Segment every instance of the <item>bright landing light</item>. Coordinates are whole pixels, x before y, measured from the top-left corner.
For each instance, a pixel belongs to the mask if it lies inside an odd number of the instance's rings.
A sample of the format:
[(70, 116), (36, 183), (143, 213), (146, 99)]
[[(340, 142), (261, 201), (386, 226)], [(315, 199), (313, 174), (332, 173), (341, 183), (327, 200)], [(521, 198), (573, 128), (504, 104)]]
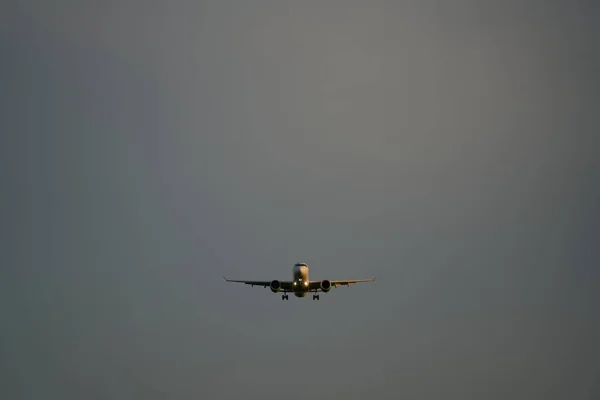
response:
[(306, 286), (308, 286), (309, 282), (307, 281), (305, 281), (304, 284)]

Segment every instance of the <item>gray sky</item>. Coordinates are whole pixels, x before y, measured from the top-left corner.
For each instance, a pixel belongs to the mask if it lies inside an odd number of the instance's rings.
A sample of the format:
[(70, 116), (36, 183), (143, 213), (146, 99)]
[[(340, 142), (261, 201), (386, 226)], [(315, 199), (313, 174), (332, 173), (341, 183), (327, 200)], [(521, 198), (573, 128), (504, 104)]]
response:
[[(595, 399), (600, 397), (600, 323), (599, 316), (600, 160), (599, 7), (592, 2), (374, 1), (233, 2), (73, 1), (5, 1), (0, 7), (1, 153), (0, 397), (8, 399), (226, 399), (234, 396), (299, 398), (520, 399)], [(312, 279), (349, 279), (377, 276), (378, 282), (334, 290), (317, 301), (293, 298), (285, 303), (266, 289), (225, 284), (220, 275), (243, 279), (289, 279), (296, 260), (309, 263)]]

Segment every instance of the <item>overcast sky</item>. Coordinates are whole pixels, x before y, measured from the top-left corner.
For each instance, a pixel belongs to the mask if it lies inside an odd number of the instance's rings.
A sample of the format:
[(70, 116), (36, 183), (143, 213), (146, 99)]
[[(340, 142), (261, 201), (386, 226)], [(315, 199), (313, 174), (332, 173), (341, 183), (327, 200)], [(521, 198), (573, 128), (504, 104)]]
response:
[[(600, 269), (600, 45), (600, 8), (591, 1), (253, 1), (6, 1), (0, 7), (0, 153), (1, 171), (0, 318), (0, 399), (228, 399), (241, 396), (252, 398), (411, 399), (600, 399)], [(376, 276), (377, 282), (332, 290), (317, 302), (308, 298), (283, 300), (268, 290), (225, 283), (220, 276), (242, 279), (289, 279), (296, 261), (308, 262), (311, 279), (355, 279)]]

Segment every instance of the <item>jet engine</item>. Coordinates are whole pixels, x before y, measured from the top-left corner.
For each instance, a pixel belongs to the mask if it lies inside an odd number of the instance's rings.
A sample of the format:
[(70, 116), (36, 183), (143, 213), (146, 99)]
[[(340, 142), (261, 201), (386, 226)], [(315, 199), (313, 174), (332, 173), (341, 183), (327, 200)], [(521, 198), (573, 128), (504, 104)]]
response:
[(321, 280), (320, 286), (321, 290), (326, 293), (330, 291), (332, 286), (331, 282), (328, 280), (323, 280), (322, 282)]
[(281, 289), (281, 283), (277, 280), (273, 280), (270, 284), (270, 290), (274, 293), (276, 293), (280, 291)]

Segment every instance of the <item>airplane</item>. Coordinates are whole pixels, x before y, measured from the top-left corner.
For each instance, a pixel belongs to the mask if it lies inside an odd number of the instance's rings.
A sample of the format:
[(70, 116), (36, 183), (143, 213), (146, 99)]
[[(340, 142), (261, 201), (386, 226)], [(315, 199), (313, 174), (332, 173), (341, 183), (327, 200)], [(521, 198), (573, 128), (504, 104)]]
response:
[(309, 292), (313, 292), (313, 300), (319, 300), (319, 296), (318, 292), (328, 293), (332, 287), (344, 286), (349, 286), (356, 283), (363, 282), (370, 282), (375, 281), (375, 278), (364, 279), (360, 280), (332, 280), (310, 281), (308, 275), (309, 269), (307, 263), (299, 262), (293, 266), (293, 281), (281, 281), (277, 280), (267, 281), (256, 281), (234, 280), (228, 279), (223, 276), (223, 279), (228, 282), (242, 283), (247, 285), (269, 287), (274, 294), (283, 290), (282, 300), (289, 300), (287, 293), (291, 291), (297, 298), (305, 297)]

